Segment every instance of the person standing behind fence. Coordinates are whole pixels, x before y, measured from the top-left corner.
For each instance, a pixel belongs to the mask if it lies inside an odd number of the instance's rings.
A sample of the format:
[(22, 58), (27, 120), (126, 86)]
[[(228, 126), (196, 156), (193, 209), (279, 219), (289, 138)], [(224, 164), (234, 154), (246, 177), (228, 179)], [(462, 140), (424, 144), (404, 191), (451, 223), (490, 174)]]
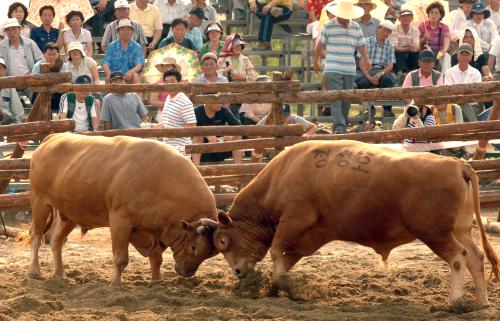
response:
[[(0, 121), (2, 125), (14, 123), (19, 123), (23, 122), (25, 118), (24, 111), (21, 101), (17, 92), (15, 88), (2, 88), (0, 91)], [(0, 78), (7, 76), (7, 67), (4, 59), (0, 58)]]
[[(340, 90), (353, 88), (356, 71), (356, 66), (354, 54), (357, 50), (363, 58), (362, 61), (369, 66), (371, 66), (370, 60), (367, 53), (365, 39), (359, 24), (351, 20), (360, 17), (365, 13), (362, 8), (354, 6), (352, 0), (340, 0), (336, 6), (328, 6), (327, 10), (337, 17), (324, 24), (317, 47), (315, 51), (314, 68), (316, 72), (320, 72), (320, 67), (319, 62), (322, 54), (325, 50), (326, 61), (323, 72), (328, 90)], [(336, 102), (331, 104), (331, 110), (334, 133), (345, 133), (347, 130), (350, 103), (346, 102)]]
[[(73, 119), (75, 122), (75, 132), (93, 131), (97, 131), (99, 126), (97, 115), (95, 101), (93, 96), (86, 92), (72, 92), (61, 95), (59, 119)], [(86, 75), (82, 75), (75, 79), (75, 84), (92, 84), (92, 79)]]

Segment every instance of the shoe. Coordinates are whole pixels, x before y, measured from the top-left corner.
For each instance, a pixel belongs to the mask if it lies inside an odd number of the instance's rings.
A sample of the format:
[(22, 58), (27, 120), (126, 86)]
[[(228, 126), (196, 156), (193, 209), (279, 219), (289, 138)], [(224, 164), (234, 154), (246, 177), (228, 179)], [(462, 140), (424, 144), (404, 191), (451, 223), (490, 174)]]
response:
[(288, 25), (280, 25), (284, 31), (288, 33), (292, 33), (292, 30), (290, 26)]
[(276, 18), (282, 15), (283, 13), (283, 8), (279, 7), (273, 7), (272, 9), (271, 7), (270, 13), (272, 16)]
[(395, 117), (395, 113), (390, 110), (384, 110), (383, 113), (383, 117)]

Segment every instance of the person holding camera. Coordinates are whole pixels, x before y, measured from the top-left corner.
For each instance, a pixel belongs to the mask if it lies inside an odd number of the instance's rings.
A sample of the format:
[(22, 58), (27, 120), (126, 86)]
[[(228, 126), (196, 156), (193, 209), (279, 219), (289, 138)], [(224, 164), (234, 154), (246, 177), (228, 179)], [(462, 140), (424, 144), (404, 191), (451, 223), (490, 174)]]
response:
[[(394, 130), (405, 128), (412, 128), (428, 126), (436, 126), (436, 120), (434, 116), (432, 111), (431, 106), (425, 105), (418, 106), (412, 103), (406, 106), (404, 111), (396, 120), (393, 125)], [(411, 139), (404, 139), (404, 143), (416, 143), (417, 141), (413, 138)]]

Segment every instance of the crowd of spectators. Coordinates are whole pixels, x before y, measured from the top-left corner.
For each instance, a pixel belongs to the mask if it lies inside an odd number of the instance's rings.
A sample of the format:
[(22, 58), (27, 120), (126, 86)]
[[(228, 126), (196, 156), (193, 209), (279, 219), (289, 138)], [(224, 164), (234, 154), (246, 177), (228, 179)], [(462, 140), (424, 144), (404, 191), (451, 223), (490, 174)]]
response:
[[(242, 82), (269, 81), (268, 76), (259, 76), (253, 63), (245, 53), (248, 44), (240, 34), (225, 35), (216, 10), (208, 0), (193, 0), (187, 4), (179, 0), (90, 0), (96, 15), (87, 21), (80, 10), (70, 11), (54, 28), (55, 8), (48, 4), (39, 9), (40, 27), (27, 23), (28, 9), (18, 1), (10, 6), (0, 36), (0, 75), (20, 75), (40, 73), (41, 64), (55, 65), (63, 53), (65, 61), (57, 70), (72, 72), (72, 82), (82, 84), (98, 84), (101, 67), (105, 83), (139, 83), (149, 52), (174, 43), (196, 52), (203, 72), (192, 82)], [(444, 24), (445, 9), (440, 1), (431, 2), (426, 8), (427, 19), (416, 24), (414, 11), (404, 5), (404, 0), (395, 1), (385, 0), (389, 8), (383, 20), (371, 16), (378, 5), (371, 0), (305, 0), (300, 3), (308, 13), (308, 19), (315, 39), (314, 70), (323, 73), (324, 86), (329, 90), (360, 88), (379, 88), (471, 83), (500, 79), (500, 62), (496, 58), (500, 53), (500, 0), (490, 0), (488, 5), (474, 0), (459, 0), (461, 6), (450, 13), (450, 25)], [(147, 95), (132, 93), (112, 93), (105, 95), (86, 93), (53, 94), (51, 108), (63, 118), (74, 118), (77, 123), (76, 131), (99, 130), (99, 122), (103, 122), (105, 129), (133, 128), (150, 119), (144, 100), (158, 109), (156, 126), (179, 127), (218, 125), (263, 124), (272, 104), (193, 105), (188, 95), (181, 92), (162, 92)], [(481, 104), (430, 106), (414, 106), (412, 101), (406, 101), (405, 112), (395, 120), (395, 128), (424, 126), (463, 121), (475, 121), (485, 107)], [(290, 18), (294, 7), (291, 0), (250, 0), (246, 2), (234, 0), (235, 19), (253, 13), (260, 21), (257, 50), (270, 50), (273, 26)], [(20, 96), (33, 98), (27, 89), (2, 90), (2, 121), (21, 122)], [(183, 83), (181, 67), (173, 57), (167, 57), (155, 66), (162, 75), (160, 83)], [(338, 102), (330, 105), (334, 133), (344, 133), (348, 130), (349, 102)], [(305, 134), (313, 134), (318, 127), (290, 113), (290, 106), (284, 105), (287, 123), (303, 124)], [(220, 160), (231, 155), (236, 162), (241, 161), (241, 152), (230, 155), (193, 155), (193, 162)], [(168, 144), (183, 153), (185, 145), (191, 143), (191, 138), (167, 139)], [(239, 137), (194, 137), (193, 142), (208, 142), (239, 139)], [(396, 117), (390, 105), (383, 107), (383, 117)], [(100, 67), (93, 57), (98, 52), (104, 54)], [(285, 22), (280, 24), (287, 33), (292, 31)], [(320, 17), (327, 12), (327, 21)], [(99, 38), (99, 43), (94, 43), (95, 36)]]

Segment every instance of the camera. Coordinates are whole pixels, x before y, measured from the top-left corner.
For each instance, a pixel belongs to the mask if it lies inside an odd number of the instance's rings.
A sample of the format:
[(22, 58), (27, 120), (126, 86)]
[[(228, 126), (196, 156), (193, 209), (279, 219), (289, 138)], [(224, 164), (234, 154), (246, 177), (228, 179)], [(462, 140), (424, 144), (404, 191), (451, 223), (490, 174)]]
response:
[(419, 108), (417, 106), (413, 106), (411, 105), (407, 107), (406, 112), (409, 117), (413, 117), (416, 116), (419, 112)]

